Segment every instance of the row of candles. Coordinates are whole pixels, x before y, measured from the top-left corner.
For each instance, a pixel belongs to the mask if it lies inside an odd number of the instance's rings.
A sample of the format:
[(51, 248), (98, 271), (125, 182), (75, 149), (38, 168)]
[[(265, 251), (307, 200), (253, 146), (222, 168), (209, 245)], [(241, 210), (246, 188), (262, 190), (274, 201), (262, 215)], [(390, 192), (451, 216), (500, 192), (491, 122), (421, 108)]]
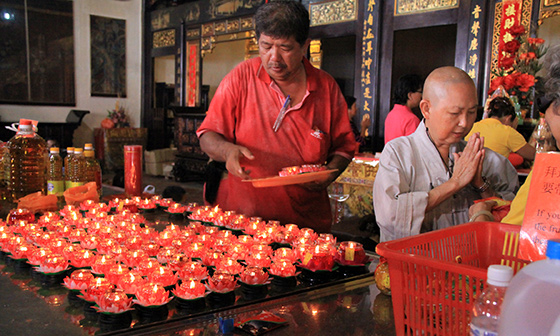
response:
[[(97, 303), (99, 309), (113, 312), (116, 300), (120, 310), (130, 309), (131, 301), (127, 295), (134, 295), (136, 304), (148, 306), (165, 304), (171, 300), (168, 288), (173, 288), (174, 296), (189, 300), (202, 297), (209, 292), (226, 293), (234, 290), (238, 280), (248, 285), (262, 285), (267, 283), (269, 276), (292, 277), (296, 275), (296, 264), (311, 271), (332, 270), (335, 260), (342, 265), (361, 265), (368, 260), (360, 243), (346, 242), (339, 243), (329, 234), (319, 235), (312, 230), (291, 224), (283, 226), (274, 221), (265, 222), (259, 218), (250, 218), (214, 207), (185, 206), (155, 197), (149, 199), (114, 200), (108, 204), (86, 201), (78, 207), (66, 206), (57, 213), (46, 213), (35, 223), (34, 216), (24, 209), (18, 209), (11, 212), (6, 223), (0, 220), (0, 249), (14, 259), (26, 260), (40, 272), (54, 274), (68, 270), (70, 265), (78, 269), (63, 281), (70, 290), (80, 290), (84, 299)], [(191, 222), (186, 228), (170, 224), (161, 233), (148, 226), (141, 227), (146, 220), (135, 210), (145, 208), (148, 202), (169, 209), (179, 209), (190, 214)], [(290, 246), (273, 250), (270, 244), (275, 242)], [(216, 270), (212, 277), (208, 277), (208, 266)], [(239, 230), (246, 234), (236, 236), (231, 230)], [(215, 226), (204, 225), (200, 222), (209, 222)], [(107, 302), (107, 295), (113, 298)]]

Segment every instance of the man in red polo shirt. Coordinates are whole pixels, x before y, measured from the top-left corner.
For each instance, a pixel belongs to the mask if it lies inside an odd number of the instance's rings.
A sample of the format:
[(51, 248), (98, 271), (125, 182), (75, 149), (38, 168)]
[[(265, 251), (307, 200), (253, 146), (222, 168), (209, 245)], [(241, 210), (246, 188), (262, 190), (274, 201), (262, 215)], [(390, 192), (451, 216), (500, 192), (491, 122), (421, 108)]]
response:
[[(213, 160), (225, 162), (228, 175), (221, 180), (214, 204), (225, 210), (232, 210), (248, 216), (259, 216), (266, 220), (279, 220), (282, 224), (293, 223), (303, 227), (310, 227), (319, 232), (329, 232), (331, 225), (330, 206), (326, 188), (347, 167), (353, 156), (355, 144), (348, 117), (345, 100), (333, 78), (325, 72), (314, 68), (305, 57), (309, 42), (309, 14), (302, 4), (292, 1), (276, 1), (265, 4), (259, 8), (255, 16), (256, 31), (260, 57), (248, 60), (240, 64), (223, 79), (212, 100), (207, 116), (197, 132), (201, 147)], [(292, 185), (264, 188), (256, 188), (242, 179), (275, 177), (283, 167), (298, 166), (305, 164), (325, 164), (328, 169), (338, 169), (324, 180), (303, 185)], [(284, 118), (278, 118), (280, 111), (285, 111)]]

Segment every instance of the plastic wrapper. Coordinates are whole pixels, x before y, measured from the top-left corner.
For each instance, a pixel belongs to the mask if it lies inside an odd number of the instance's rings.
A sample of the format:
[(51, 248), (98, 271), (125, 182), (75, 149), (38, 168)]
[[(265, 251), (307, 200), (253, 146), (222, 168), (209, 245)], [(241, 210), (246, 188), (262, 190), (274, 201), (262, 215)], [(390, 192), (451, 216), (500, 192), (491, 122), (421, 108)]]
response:
[(263, 311), (257, 315), (248, 318), (242, 321), (235, 324), (235, 328), (256, 336), (261, 335), (275, 329), (279, 328), (288, 324), (286, 320), (270, 312)]

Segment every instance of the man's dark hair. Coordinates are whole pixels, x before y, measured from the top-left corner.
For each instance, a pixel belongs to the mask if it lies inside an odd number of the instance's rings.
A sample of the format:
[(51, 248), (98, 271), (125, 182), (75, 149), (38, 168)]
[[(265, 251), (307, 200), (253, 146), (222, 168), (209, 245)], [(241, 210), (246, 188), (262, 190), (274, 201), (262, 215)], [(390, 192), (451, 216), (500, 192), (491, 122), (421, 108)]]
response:
[(168, 186), (163, 190), (162, 195), (163, 198), (172, 198), (174, 202), (181, 202), (182, 199), (186, 192), (185, 189), (179, 186)]
[(309, 14), (306, 8), (300, 3), (296, 1), (272, 1), (262, 5), (257, 11), (254, 17), (255, 21), (255, 27), (257, 39), (259, 39), (262, 33), (275, 38), (289, 38), (293, 36), (300, 45), (304, 44), (308, 38), (309, 34)]
[(347, 107), (349, 110), (356, 101), (356, 98), (352, 96), (344, 96), (347, 106)]
[(408, 98), (408, 94), (411, 92), (416, 92), (422, 89), (423, 81), (419, 75), (413, 74), (408, 74), (400, 77), (397, 81), (393, 95), (393, 101), (395, 104), (406, 105)]
[(508, 98), (502, 97), (495, 97), (490, 103), (488, 109), (488, 117), (495, 117), (500, 118), (510, 115), (512, 118), (512, 122), (517, 117), (516, 114), (515, 109), (511, 102)]

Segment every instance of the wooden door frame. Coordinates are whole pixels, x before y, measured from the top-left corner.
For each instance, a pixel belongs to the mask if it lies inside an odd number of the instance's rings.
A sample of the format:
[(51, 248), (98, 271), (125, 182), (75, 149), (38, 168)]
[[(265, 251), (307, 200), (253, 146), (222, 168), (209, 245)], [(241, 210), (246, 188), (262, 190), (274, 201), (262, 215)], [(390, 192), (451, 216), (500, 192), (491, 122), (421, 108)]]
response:
[[(469, 39), (471, 11), (471, 6), (472, 0), (459, 1), (459, 6), (455, 8), (443, 10), (406, 15), (394, 16), (394, 9), (395, 1), (384, 1), (382, 10), (380, 59), (379, 76), (378, 106), (375, 119), (379, 121), (374, 128), (374, 143), (376, 151), (381, 151), (384, 145), (384, 122), (386, 117), (390, 110), (392, 79), (393, 54), (394, 32), (401, 30), (430, 27), (435, 26), (457, 24), (457, 29), (454, 65), (459, 68), (466, 69), (467, 63), (467, 53), (469, 46)], [(485, 46), (484, 34), (480, 34), (480, 39), (479, 46)], [(480, 81), (484, 76), (479, 75), (476, 81), (477, 86), (481, 89)], [(481, 24), (481, 31), (485, 31), (485, 19)]]

